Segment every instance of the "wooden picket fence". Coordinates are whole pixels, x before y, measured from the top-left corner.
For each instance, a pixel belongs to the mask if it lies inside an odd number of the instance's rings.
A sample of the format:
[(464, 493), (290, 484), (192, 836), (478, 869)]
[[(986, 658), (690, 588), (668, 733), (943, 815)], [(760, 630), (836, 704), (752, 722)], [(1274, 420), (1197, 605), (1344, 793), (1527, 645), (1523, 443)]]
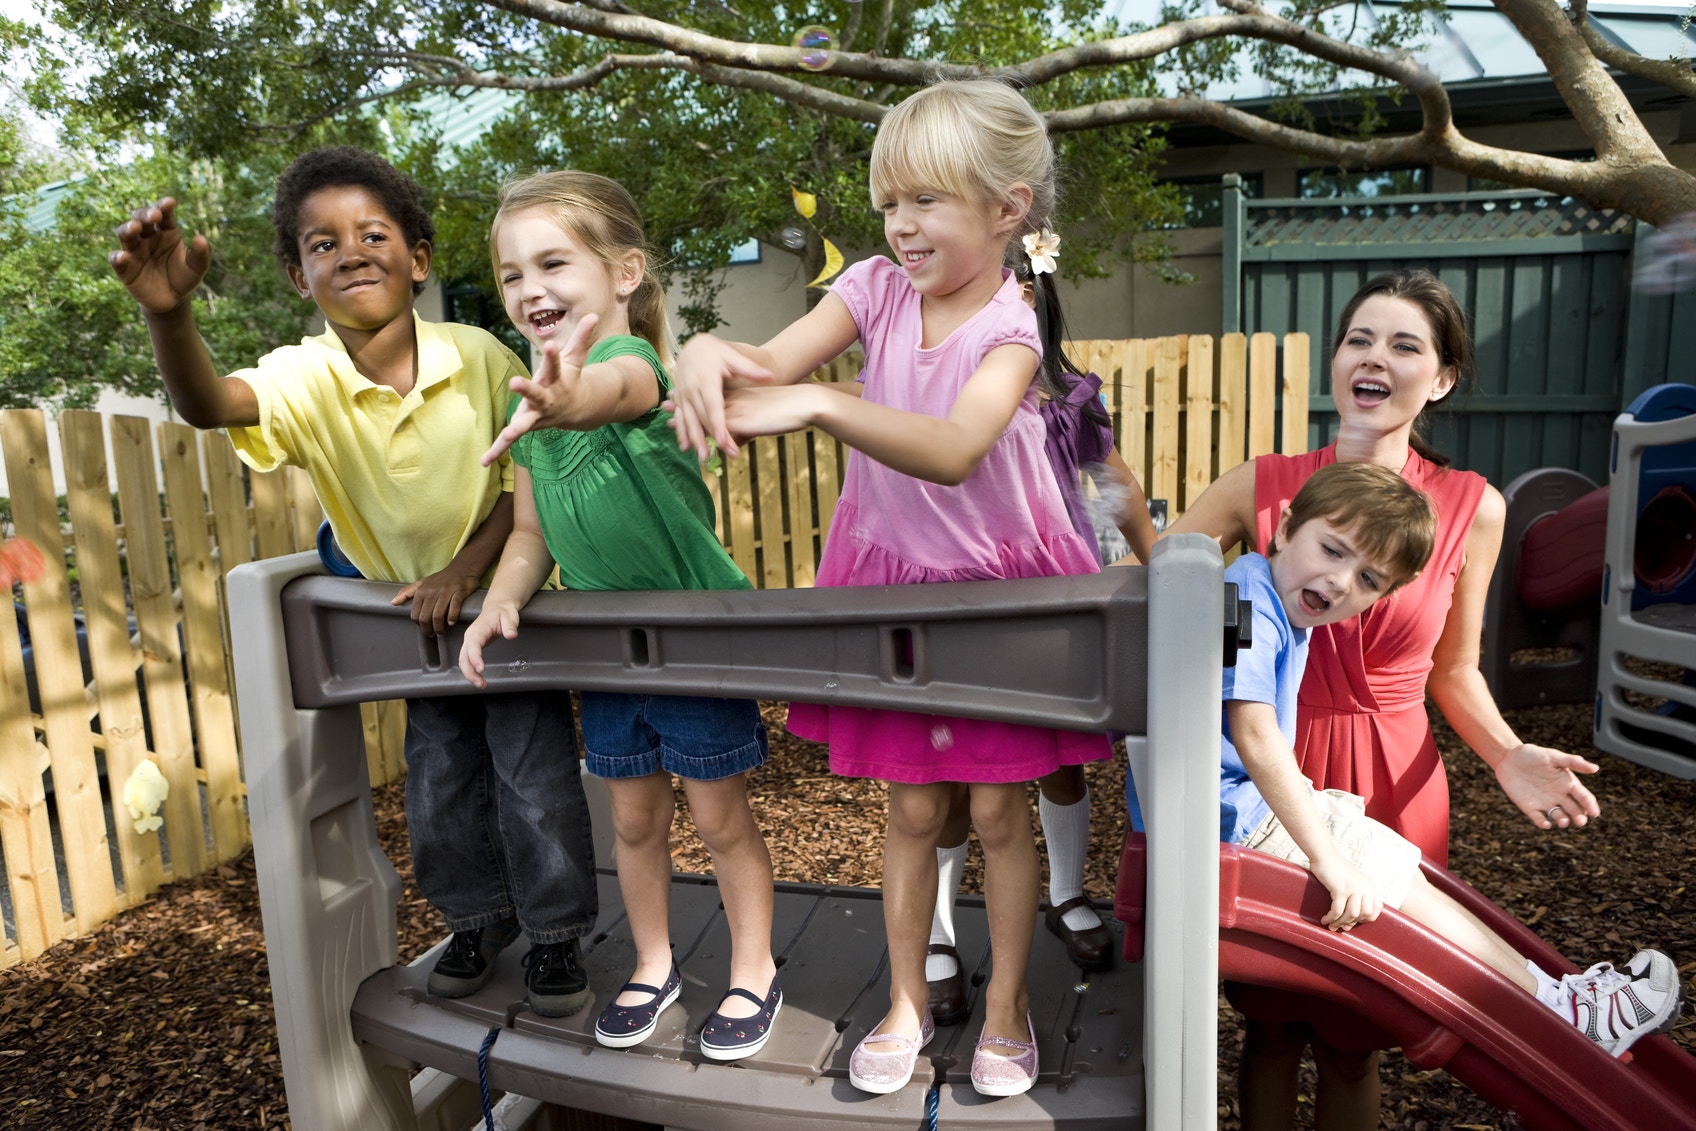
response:
[[(1068, 344), (1068, 355), (1101, 378), (1119, 449), (1150, 499), (1165, 499), (1172, 521), (1219, 475), (1246, 458), (1273, 451), (1295, 453), (1307, 450), (1310, 369), (1309, 340), (1306, 333), (1234, 335), (1190, 335), (1148, 339), (1076, 341)], [(719, 504), (719, 536), (743, 571), (760, 589), (811, 585), (846, 468), (847, 450), (831, 437), (812, 431), (761, 439), (744, 446), (745, 458), (727, 462), (714, 483)], [(850, 381), (859, 369), (857, 356), (834, 361), (817, 375), (824, 381)]]
[[(70, 523), (59, 521), (44, 416), (32, 409), (0, 412), (0, 439), (10, 486), (14, 535), (29, 539), (52, 561), (74, 568), (81, 601), (73, 600), (70, 569), (54, 569), (22, 588), (41, 708), (30, 710), (17, 619), (0, 616), (0, 839), (15, 926), (0, 953), (0, 968), (35, 956), (61, 939), (83, 934), (151, 895), (164, 882), (192, 877), (243, 852), (250, 842), (236, 721), (224, 576), (242, 562), (313, 548), (321, 513), (303, 473), (294, 468), (259, 476), (241, 466), (224, 434), (130, 417), (68, 411), (58, 416)], [(1253, 454), (1306, 449), (1309, 358), (1306, 334), (1073, 342), (1071, 356), (1101, 376), (1120, 451), (1151, 499), (1166, 499), (1173, 519), (1220, 473)], [(847, 452), (831, 437), (811, 432), (759, 440), (708, 480), (719, 500), (719, 535), (743, 570), (761, 588), (811, 585), (842, 481)], [(366, 756), (374, 785), (403, 774), (404, 704), (366, 704)], [(153, 759), (171, 786), (159, 832), (137, 833), (122, 802), (123, 785), (143, 758)], [(844, 357), (820, 372), (824, 380), (852, 380), (859, 362)], [(86, 626), (89, 680), (76, 644), (78, 615)], [(56, 824), (66, 885), (53, 850)]]
[[(44, 414), (29, 409), (0, 412), (0, 440), (9, 482), (14, 534), (35, 543), (49, 562), (66, 564), (22, 588), (40, 710), (31, 710), (17, 617), (0, 616), (0, 838), (14, 925), (0, 954), (0, 968), (33, 957), (63, 938), (83, 934), (154, 893), (162, 883), (196, 876), (247, 849), (250, 834), (238, 747), (223, 578), (236, 564), (313, 547), (321, 513), (303, 473), (293, 469), (260, 476), (244, 470), (225, 435), (140, 418), (71, 411), (58, 416), (70, 522), (60, 523)], [(403, 714), (396, 703), (367, 706), (367, 754), (374, 783), (392, 780), (403, 772)], [(123, 787), (143, 759), (152, 759), (170, 786), (158, 832), (138, 833), (123, 803)], [(86, 635), (88, 679), (78, 644), (79, 619)], [(63, 864), (54, 858), (55, 825)]]

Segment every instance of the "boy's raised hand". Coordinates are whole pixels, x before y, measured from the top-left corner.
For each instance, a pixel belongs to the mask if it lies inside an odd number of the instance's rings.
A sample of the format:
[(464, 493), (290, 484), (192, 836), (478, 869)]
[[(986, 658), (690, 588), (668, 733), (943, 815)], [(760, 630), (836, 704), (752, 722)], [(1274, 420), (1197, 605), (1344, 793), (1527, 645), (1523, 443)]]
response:
[(514, 378), (508, 383), (511, 390), (524, 398), (509, 422), (479, 461), (484, 467), (491, 465), (521, 436), (537, 428), (570, 426), (575, 422), (571, 413), (578, 390), (578, 379), (586, 360), (598, 315), (588, 314), (582, 317), (565, 343), (550, 342), (543, 344), (541, 363), (532, 379)]
[(176, 200), (166, 196), (152, 205), (135, 210), (130, 219), (114, 230), (120, 249), (109, 254), (108, 263), (131, 296), (149, 313), (165, 314), (175, 309), (197, 288), (209, 267), (210, 245), (202, 234), (186, 242), (175, 218)]

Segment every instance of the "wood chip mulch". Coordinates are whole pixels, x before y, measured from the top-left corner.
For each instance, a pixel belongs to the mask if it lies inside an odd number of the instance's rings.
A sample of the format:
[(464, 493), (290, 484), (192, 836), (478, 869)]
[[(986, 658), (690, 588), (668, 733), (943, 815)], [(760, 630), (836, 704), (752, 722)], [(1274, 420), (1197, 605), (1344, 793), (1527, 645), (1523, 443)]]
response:
[[(124, 1131), (216, 1131), (288, 1128), (252, 858), (249, 854), (197, 880), (173, 885), (88, 936), (61, 944), (42, 957), (0, 972), (0, 1127)], [(1445, 728), (1438, 727), (1453, 793), (1452, 868), (1579, 963), (1622, 959), (1641, 946), (1657, 946), (1677, 958), (1687, 983), (1696, 970), (1696, 900), (1686, 883), (1696, 868), (1696, 782), (1677, 780), (1595, 752), (1589, 745), (1590, 707), (1576, 704), (1514, 712), (1509, 717), (1522, 738), (1589, 756), (1603, 765), (1593, 782), (1604, 816), (1583, 830), (1539, 833), (1509, 804), (1484, 766)], [(757, 815), (766, 829), (781, 879), (875, 886), (885, 793), (876, 783), (831, 777), (821, 748), (784, 735), (780, 708), (769, 707), (774, 757), (751, 781)], [(1400, 1131), (1518, 1126), (1441, 1070), (1424, 1071), (1394, 1053), (1385, 1059), (1383, 1126)], [(401, 787), (396, 784), (375, 796), (380, 836), (407, 884), (400, 912), (402, 961), (413, 959), (440, 937), (439, 921), (410, 885)], [(1123, 761), (1116, 760), (1088, 770), (1096, 804), (1090, 890), (1098, 899), (1110, 897), (1122, 825)], [(1239, 1127), (1231, 1096), (1239, 1031), (1234, 1013), (1221, 1007), (1221, 1129)], [(680, 820), (672, 852), (680, 870), (711, 870), (698, 842)], [(1673, 1037), (1696, 1054), (1696, 1022), (1689, 1009)], [(982, 877), (975, 847), (965, 886), (975, 891)], [(1312, 1127), (1310, 1103), (1299, 1126)]]

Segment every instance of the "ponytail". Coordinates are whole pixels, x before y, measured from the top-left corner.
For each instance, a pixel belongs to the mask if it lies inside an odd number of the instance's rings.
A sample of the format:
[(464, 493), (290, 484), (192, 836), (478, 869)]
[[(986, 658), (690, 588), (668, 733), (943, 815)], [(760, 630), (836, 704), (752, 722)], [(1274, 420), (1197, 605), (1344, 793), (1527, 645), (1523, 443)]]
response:
[[(1043, 355), (1038, 370), (1039, 385), (1045, 397), (1054, 402), (1065, 402), (1085, 377), (1085, 371), (1072, 360), (1063, 347), (1067, 335), (1056, 276), (1051, 273), (1033, 273), (1018, 241), (1009, 244), (1009, 257), (1015, 260), (1012, 268), (1021, 285), (1031, 287)], [(1091, 424), (1110, 427), (1110, 417), (1098, 397), (1090, 396), (1082, 405), (1082, 414)]]

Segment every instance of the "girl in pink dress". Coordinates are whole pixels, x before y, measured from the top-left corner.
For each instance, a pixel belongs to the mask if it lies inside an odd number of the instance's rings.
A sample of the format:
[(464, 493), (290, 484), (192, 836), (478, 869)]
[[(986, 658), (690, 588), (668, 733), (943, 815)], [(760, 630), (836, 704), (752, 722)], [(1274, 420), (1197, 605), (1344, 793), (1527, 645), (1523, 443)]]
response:
[[(1575, 776), (1599, 768), (1583, 758), (1521, 741), (1501, 715), (1478, 668), (1483, 605), (1501, 542), (1506, 507), (1500, 493), (1477, 474), (1451, 469), (1420, 435), (1426, 412), (1450, 395), (1471, 369), (1471, 345), (1464, 314), (1447, 286), (1424, 270), (1395, 270), (1368, 281), (1342, 311), (1332, 357), (1332, 390), (1341, 421), (1336, 441), (1322, 450), (1297, 456), (1265, 455), (1226, 471), (1170, 529), (1206, 532), (1228, 548), (1243, 540), (1264, 552), (1282, 509), (1315, 469), (1333, 462), (1366, 461), (1393, 468), (1430, 496), (1437, 510), (1439, 540), (1422, 576), (1352, 621), (1314, 630), (1298, 704), (1296, 754), (1302, 770), (1318, 789), (1339, 789), (1364, 797), (1367, 814), (1411, 841), (1434, 863), (1446, 864), (1449, 806), (1446, 778), (1424, 706), (1427, 690), (1459, 736), (1493, 768), (1505, 792), (1537, 828), (1580, 826), (1600, 812), (1594, 796)], [(1352, 1012), (1312, 999), (1259, 987), (1230, 984), (1227, 996), (1249, 1017), (1239, 1084), (1244, 1129), (1287, 1128), (1294, 1122), (1297, 1067), (1310, 1038), (1319, 1075), (1318, 1127), (1376, 1126), (1380, 1108), (1376, 1050), (1386, 1039)]]
[[(855, 448), (819, 569), (817, 585), (884, 585), (1090, 573), (1098, 569), (1090, 544), (1074, 529), (1044, 448), (1045, 428), (1038, 411), (1041, 346), (1035, 314), (1002, 264), (1009, 242), (1021, 237), (1035, 264), (1051, 269), (1054, 155), (1041, 119), (1011, 86), (980, 80), (942, 83), (913, 94), (884, 118), (871, 155), (871, 202), (881, 210), (894, 261), (878, 257), (852, 266), (816, 308), (758, 349), (698, 334), (681, 353), (673, 399), (680, 442), (704, 454), (710, 438), (734, 456), (737, 438), (819, 428)], [(985, 853), (985, 895), (995, 961), (971, 1077), (979, 1093), (1000, 1096), (1026, 1092), (1037, 1076), (1037, 1054), (1025, 980), (1040, 873), (1029, 816), (1027, 783), (1060, 767), (1109, 757), (1106, 736), (902, 712), (796, 704), (790, 711), (790, 731), (829, 744), (832, 771), (890, 783), (883, 883), (891, 978), (891, 1008), (850, 1057), (850, 1081), (863, 1090), (882, 1094), (904, 1088), (935, 1025), (926, 1004), (925, 952), (937, 888), (936, 848), (955, 782), (969, 783), (971, 815)], [(866, 351), (862, 396), (847, 395), (804, 379), (857, 340)]]

